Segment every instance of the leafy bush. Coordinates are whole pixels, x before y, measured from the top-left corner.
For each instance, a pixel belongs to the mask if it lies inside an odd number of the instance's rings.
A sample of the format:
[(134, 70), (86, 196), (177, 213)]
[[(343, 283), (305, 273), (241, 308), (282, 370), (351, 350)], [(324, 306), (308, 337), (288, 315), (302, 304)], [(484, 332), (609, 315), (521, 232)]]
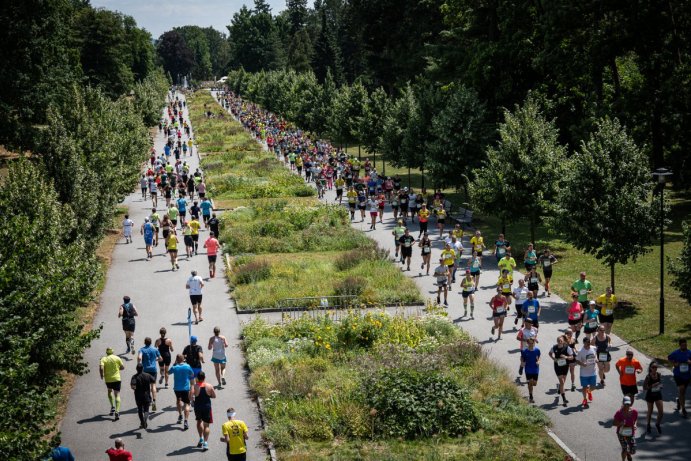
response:
[(362, 277), (356, 276), (348, 276), (334, 286), (334, 291), (335, 295), (340, 296), (358, 296), (362, 294), (364, 290), (367, 280)]
[(233, 272), (233, 279), (236, 284), (248, 284), (255, 283), (259, 281), (267, 279), (271, 274), (271, 269), (270, 265), (267, 261), (260, 259), (256, 259), (236, 267)]
[(422, 373), (409, 369), (384, 370), (366, 381), (364, 391), (367, 403), (376, 411), (375, 432), (381, 436), (413, 438), (437, 435), (447, 435), (452, 436), (463, 435), (478, 429), (479, 421), (467, 391), (461, 388), (456, 382), (440, 373)]

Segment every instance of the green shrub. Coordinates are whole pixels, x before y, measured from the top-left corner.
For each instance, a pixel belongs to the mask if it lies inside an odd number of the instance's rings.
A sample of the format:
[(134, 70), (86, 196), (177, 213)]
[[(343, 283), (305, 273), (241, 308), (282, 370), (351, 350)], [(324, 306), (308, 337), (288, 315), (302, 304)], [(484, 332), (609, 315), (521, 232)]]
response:
[(362, 277), (356, 276), (348, 276), (334, 286), (334, 294), (338, 296), (358, 296), (362, 294), (364, 290), (367, 280)]
[(271, 269), (270, 265), (266, 260), (256, 259), (236, 267), (233, 273), (233, 279), (236, 284), (251, 284), (269, 278), (271, 274)]
[(375, 431), (379, 436), (413, 438), (441, 435), (458, 436), (479, 429), (479, 421), (468, 392), (460, 387), (456, 382), (439, 372), (420, 373), (410, 369), (397, 370), (384, 370), (374, 375), (365, 381), (364, 391), (367, 403), (376, 411)]

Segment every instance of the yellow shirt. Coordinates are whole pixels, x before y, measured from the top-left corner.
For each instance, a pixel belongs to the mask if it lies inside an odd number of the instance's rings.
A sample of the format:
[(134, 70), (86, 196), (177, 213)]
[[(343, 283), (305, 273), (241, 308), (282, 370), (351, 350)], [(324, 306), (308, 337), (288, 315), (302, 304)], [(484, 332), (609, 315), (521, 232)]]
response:
[(600, 312), (604, 315), (608, 316), (613, 314), (614, 308), (617, 303), (617, 298), (613, 293), (608, 300), (605, 294), (601, 294), (596, 300), (596, 304), (600, 307)]
[(195, 219), (189, 222), (188, 225), (190, 227), (191, 231), (191, 235), (198, 235), (199, 231), (200, 225), (199, 221)]
[(346, 194), (347, 198), (349, 203), (354, 203), (356, 202), (357, 194), (358, 193), (353, 190), (349, 190)]
[(430, 211), (426, 209), (422, 210), (421, 210), (417, 213), (419, 214), (420, 222), (427, 222), (428, 220), (430, 215)]
[(511, 289), (511, 285), (513, 280), (511, 275), (507, 276), (509, 277), (499, 277), (497, 284), (501, 289), (503, 294), (504, 293), (510, 293)]
[(244, 422), (239, 420), (229, 420), (222, 425), (222, 434), (228, 437), (228, 446), (229, 454), (233, 455), (246, 453), (246, 447), (244, 435), (248, 432), (248, 428)]
[(506, 258), (501, 258), (497, 264), (501, 272), (505, 269), (509, 270), (509, 273), (513, 272), (513, 271), (516, 266), (515, 258), (511, 257), (507, 260)]
[(338, 178), (337, 180), (336, 178), (335, 184), (337, 189), (343, 188), (345, 182), (342, 178)]
[(464, 233), (462, 229), (458, 228), (452, 231), (452, 235), (456, 237), (459, 241), (461, 241)]
[(177, 237), (173, 234), (171, 233), (168, 238), (166, 242), (166, 246), (168, 250), (177, 250)]
[(443, 264), (447, 266), (454, 264), (455, 257), (456, 255), (455, 251), (451, 249), (448, 250), (444, 249), (446, 250), (442, 250), (441, 257), (443, 260)]
[(123, 365), (122, 359), (118, 356), (113, 354), (109, 354), (101, 358), (100, 365), (103, 369), (104, 377), (104, 381), (107, 383), (117, 382), (121, 381), (120, 369)]
[(474, 236), (470, 239), (470, 243), (473, 249), (478, 252), (481, 252), (484, 246), (484, 237), (480, 236), (481, 237)]

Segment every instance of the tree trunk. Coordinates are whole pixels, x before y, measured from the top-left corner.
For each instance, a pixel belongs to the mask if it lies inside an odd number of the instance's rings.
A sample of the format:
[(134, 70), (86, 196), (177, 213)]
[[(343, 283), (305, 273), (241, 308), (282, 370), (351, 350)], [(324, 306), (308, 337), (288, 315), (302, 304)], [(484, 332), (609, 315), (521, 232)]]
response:
[(615, 293), (615, 263), (611, 263), (610, 266), (610, 286), (611, 284), (612, 293)]

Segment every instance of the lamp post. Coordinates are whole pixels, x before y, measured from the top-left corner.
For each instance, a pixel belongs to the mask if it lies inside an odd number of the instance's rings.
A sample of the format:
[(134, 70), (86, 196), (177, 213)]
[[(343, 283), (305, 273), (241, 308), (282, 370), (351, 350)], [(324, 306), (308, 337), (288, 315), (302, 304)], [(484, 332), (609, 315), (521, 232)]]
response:
[(660, 335), (664, 334), (665, 327), (664, 322), (664, 310), (665, 306), (664, 293), (664, 190), (667, 179), (672, 175), (671, 171), (665, 168), (658, 168), (653, 173), (653, 177), (657, 179), (660, 189), (660, 298), (659, 303), (660, 307), (659, 328), (659, 333)]

